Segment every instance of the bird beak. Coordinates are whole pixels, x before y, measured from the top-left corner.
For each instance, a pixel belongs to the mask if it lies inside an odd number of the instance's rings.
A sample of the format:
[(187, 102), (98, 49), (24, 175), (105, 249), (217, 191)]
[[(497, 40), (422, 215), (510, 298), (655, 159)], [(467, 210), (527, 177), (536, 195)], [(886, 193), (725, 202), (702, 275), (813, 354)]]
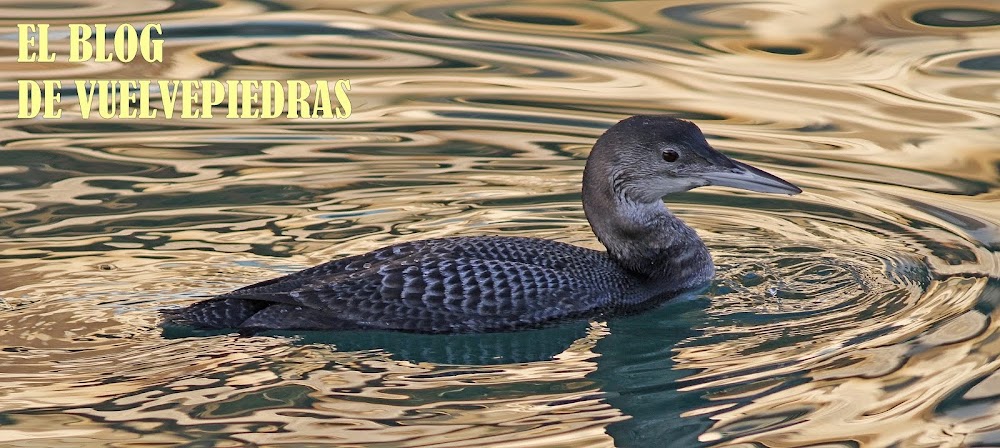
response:
[(709, 185), (724, 186), (765, 193), (780, 193), (792, 195), (798, 194), (803, 191), (794, 185), (778, 177), (747, 164), (730, 159), (734, 167), (704, 174), (704, 178), (708, 181)]

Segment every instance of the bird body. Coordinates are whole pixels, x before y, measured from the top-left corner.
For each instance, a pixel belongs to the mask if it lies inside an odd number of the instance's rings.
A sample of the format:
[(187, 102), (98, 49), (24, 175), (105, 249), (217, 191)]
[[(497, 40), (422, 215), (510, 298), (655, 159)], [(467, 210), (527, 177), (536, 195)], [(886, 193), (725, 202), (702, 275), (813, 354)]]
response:
[(376, 329), (436, 333), (506, 331), (537, 327), (567, 319), (638, 310), (710, 281), (715, 271), (707, 248), (694, 230), (665, 208), (661, 198), (667, 194), (713, 183), (763, 191), (795, 194), (801, 190), (783, 180), (729, 158), (709, 147), (695, 124), (662, 116), (635, 116), (613, 126), (597, 142), (584, 170), (583, 206), (593, 231), (609, 251), (603, 252), (546, 239), (491, 236), (441, 238), (402, 243), (325, 263), (296, 273), (254, 284), (168, 313), (169, 322), (203, 328), (335, 330)]
[(363, 254), (332, 261), (297, 273), (245, 287), (192, 306), (185, 311), (188, 321), (210, 322), (219, 327), (283, 329), (385, 329), (424, 332), (473, 332), (510, 330), (540, 326), (551, 321), (602, 312), (619, 311), (647, 301), (651, 295), (663, 292), (662, 288), (645, 287), (644, 281), (623, 271), (606, 253), (551, 240), (516, 237), (454, 237), (397, 244)]

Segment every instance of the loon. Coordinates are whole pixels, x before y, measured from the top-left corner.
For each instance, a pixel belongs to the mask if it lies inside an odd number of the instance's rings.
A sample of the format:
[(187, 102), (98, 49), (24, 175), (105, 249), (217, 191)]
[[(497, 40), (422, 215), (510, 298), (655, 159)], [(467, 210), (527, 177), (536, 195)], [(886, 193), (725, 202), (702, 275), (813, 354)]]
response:
[(667, 116), (639, 115), (622, 120), (608, 129), (594, 144), (583, 173), (582, 199), (585, 216), (607, 253), (546, 239), (498, 236), (455, 237), (406, 242), (321, 264), (292, 274), (247, 286), (179, 309), (165, 311), (168, 323), (202, 329), (237, 329), (241, 331), (285, 330), (387, 330), (426, 333), (457, 333), (509, 331), (544, 326), (559, 321), (638, 311), (694, 288), (705, 286), (716, 272), (708, 249), (693, 229), (667, 209), (662, 197), (709, 184), (767, 193), (799, 194), (799, 187), (766, 172), (730, 158), (711, 147), (696, 124)]

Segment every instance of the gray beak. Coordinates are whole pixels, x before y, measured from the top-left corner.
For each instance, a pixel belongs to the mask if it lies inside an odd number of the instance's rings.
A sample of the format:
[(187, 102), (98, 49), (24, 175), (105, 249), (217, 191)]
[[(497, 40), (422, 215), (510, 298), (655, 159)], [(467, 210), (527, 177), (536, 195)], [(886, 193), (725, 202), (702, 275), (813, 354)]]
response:
[(703, 174), (709, 185), (724, 186), (765, 193), (780, 193), (792, 195), (798, 194), (803, 191), (794, 185), (778, 177), (747, 164), (730, 159), (734, 166), (733, 168)]

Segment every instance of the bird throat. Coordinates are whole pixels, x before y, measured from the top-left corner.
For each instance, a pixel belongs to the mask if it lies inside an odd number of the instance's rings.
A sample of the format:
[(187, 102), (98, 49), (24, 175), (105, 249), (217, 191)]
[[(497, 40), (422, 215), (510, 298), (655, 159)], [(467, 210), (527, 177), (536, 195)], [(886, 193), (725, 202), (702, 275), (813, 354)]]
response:
[(685, 288), (707, 281), (715, 274), (709, 250), (694, 230), (666, 208), (662, 201), (648, 202), (634, 202), (622, 197), (602, 196), (611, 199), (602, 204), (585, 204), (587, 215), (595, 234), (608, 251), (609, 256), (627, 271), (651, 281), (665, 282)]

